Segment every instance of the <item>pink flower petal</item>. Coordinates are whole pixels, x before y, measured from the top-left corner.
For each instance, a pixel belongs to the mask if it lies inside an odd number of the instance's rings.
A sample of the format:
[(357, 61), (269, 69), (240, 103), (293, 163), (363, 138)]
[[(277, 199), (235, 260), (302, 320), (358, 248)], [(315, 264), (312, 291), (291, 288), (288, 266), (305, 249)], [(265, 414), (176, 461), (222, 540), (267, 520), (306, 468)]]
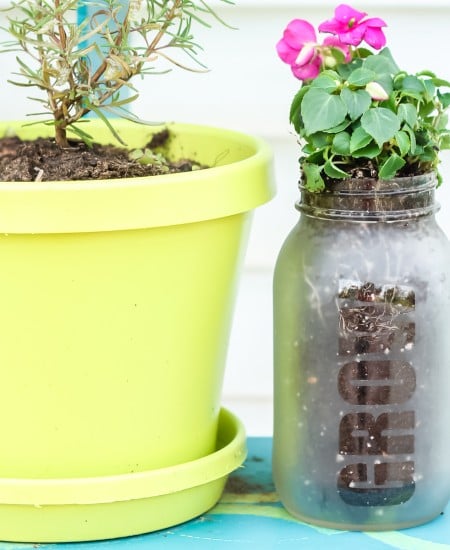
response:
[(379, 18), (370, 18), (361, 23), (363, 24), (370, 27), (383, 27), (387, 26), (387, 25), (384, 20), (383, 20)]
[(342, 5), (337, 6), (335, 10), (335, 19), (343, 23), (348, 24), (352, 19), (357, 23), (367, 15), (365, 12), (360, 12), (356, 10), (350, 6), (345, 4), (340, 4)]
[(321, 60), (319, 56), (316, 56), (312, 62), (306, 65), (300, 66), (292, 65), (291, 69), (295, 77), (301, 80), (309, 80), (313, 79), (317, 77), (320, 71), (321, 64)]
[(282, 39), (277, 43), (276, 48), (278, 55), (282, 61), (288, 64), (292, 65), (295, 61), (298, 55), (298, 50), (290, 47), (284, 39)]
[(386, 38), (383, 32), (380, 28), (371, 27), (367, 27), (364, 35), (364, 39), (369, 45), (378, 50), (382, 48), (386, 43)]
[(366, 28), (359, 25), (346, 32), (342, 32), (338, 35), (341, 42), (348, 45), (357, 46), (361, 43), (364, 37), (365, 31), (366, 33)]
[(283, 39), (293, 48), (301, 49), (301, 46), (307, 42), (316, 42), (316, 36), (314, 27), (308, 22), (304, 20), (298, 19), (293, 19), (288, 25), (285, 30), (283, 35)]
[(328, 20), (320, 24), (318, 28), (319, 31), (322, 32), (334, 34), (338, 34), (342, 29), (342, 27), (341, 23), (337, 22), (336, 20), (332, 19), (333, 20)]

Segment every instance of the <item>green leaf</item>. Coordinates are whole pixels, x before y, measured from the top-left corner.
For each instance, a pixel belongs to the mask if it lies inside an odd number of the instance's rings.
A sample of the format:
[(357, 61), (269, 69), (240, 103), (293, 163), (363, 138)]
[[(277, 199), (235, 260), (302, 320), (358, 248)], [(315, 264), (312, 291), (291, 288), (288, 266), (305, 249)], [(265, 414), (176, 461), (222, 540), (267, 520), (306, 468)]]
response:
[(7, 82), (16, 86), (21, 87), (31, 87), (36, 86), (36, 84), (31, 82), (20, 82), (9, 79), (8, 78)]
[(431, 79), (426, 79), (422, 81), (425, 88), (426, 92), (427, 99), (431, 101), (434, 97), (436, 92), (436, 88)]
[(379, 178), (383, 180), (388, 180), (393, 178), (397, 173), (406, 163), (406, 161), (396, 154), (394, 152), (381, 166), (379, 172)]
[(86, 106), (101, 119), (108, 128), (113, 136), (115, 137), (120, 144), (125, 146), (126, 144), (122, 139), (113, 126), (110, 121), (103, 113), (100, 107), (94, 105), (86, 100)]
[[(403, 90), (401, 94), (401, 98), (412, 98), (416, 100), (418, 102), (422, 101), (423, 97), (423, 94), (415, 91), (405, 90)], [(406, 100), (409, 101), (409, 99)]]
[(442, 136), (439, 143), (439, 146), (441, 150), (446, 150), (450, 149), (450, 134), (446, 134)]
[(325, 90), (310, 88), (304, 97), (301, 106), (301, 114), (307, 136), (318, 131), (327, 130), (334, 127), (343, 122), (347, 114), (347, 109), (344, 103), (340, 96), (328, 94)]
[(347, 88), (344, 88), (341, 93), (341, 97), (345, 103), (351, 120), (354, 120), (360, 117), (365, 111), (369, 109), (372, 100), (369, 94), (364, 90), (359, 90), (353, 91)]
[(415, 155), (419, 157), (423, 154), (424, 149), (423, 146), (419, 145), (416, 145), (415, 151)]
[(403, 129), (408, 133), (410, 141), (410, 150), (412, 155), (416, 154), (417, 144), (415, 133), (412, 128), (405, 124), (404, 128)]
[(417, 145), (420, 146), (426, 146), (429, 142), (430, 137), (428, 133), (423, 127), (416, 131), (416, 137)]
[(437, 151), (431, 146), (427, 146), (425, 147), (424, 147), (419, 156), (421, 161), (426, 162), (433, 162), (437, 157)]
[(350, 153), (352, 154), (356, 151), (366, 146), (372, 141), (372, 137), (359, 125), (354, 131), (351, 136), (350, 143)]
[(404, 71), (402, 71), (398, 73), (393, 77), (394, 86), (396, 90), (400, 90), (402, 85), (403, 79), (409, 74)]
[(413, 92), (421, 94), (425, 92), (425, 87), (423, 83), (420, 79), (415, 76), (411, 75), (407, 75), (402, 82), (402, 89), (406, 91)]
[(450, 87), (450, 82), (446, 80), (441, 79), (436, 77), (435, 76), (432, 80), (433, 84), (438, 87)]
[(317, 165), (304, 162), (301, 167), (306, 180), (305, 184), (307, 189), (313, 192), (317, 192), (323, 190), (325, 187), (324, 181), (321, 175), (321, 168)]
[(372, 136), (379, 146), (381, 146), (392, 138), (400, 129), (400, 122), (397, 116), (391, 110), (381, 107), (376, 108), (371, 108), (362, 115), (361, 122), (362, 127), (368, 134)]
[(409, 137), (407, 132), (401, 130), (394, 135), (395, 139), (399, 148), (401, 156), (404, 157), (409, 152), (411, 144)]
[(323, 132), (318, 132), (308, 137), (308, 141), (312, 144), (315, 149), (321, 149), (325, 147), (328, 143), (328, 134)]
[(332, 152), (341, 155), (346, 156), (350, 155), (350, 134), (346, 132), (342, 132), (334, 136), (332, 144)]
[(79, 137), (88, 147), (92, 147), (94, 140), (93, 136), (86, 132), (81, 129), (78, 125), (73, 124), (72, 123), (68, 129), (69, 132), (73, 133)]
[(411, 104), (407, 103), (401, 103), (398, 108), (398, 117), (401, 122), (405, 121), (410, 127), (414, 127), (417, 121), (417, 111), (415, 107)]
[(326, 161), (324, 157), (324, 152), (325, 152), (322, 148), (321, 150), (317, 150), (312, 153), (313, 154), (308, 154), (308, 158), (300, 158), (300, 163), (302, 166), (302, 163), (314, 164), (318, 166), (322, 166)]
[(304, 154), (309, 156), (316, 152), (316, 148), (310, 143), (306, 143), (302, 148), (301, 150)]
[(383, 101), (379, 101), (378, 106), (378, 107), (382, 107), (386, 108), (395, 113), (397, 110), (397, 103), (394, 94), (391, 94), (388, 99), (388, 100)]
[(368, 57), (364, 60), (363, 67), (366, 69), (371, 70), (378, 74), (378, 75), (385, 74), (393, 75), (398, 73), (400, 70), (393, 58), (389, 49), (385, 48), (377, 54)]
[(325, 75), (332, 78), (334, 80), (341, 81), (341, 78), (339, 74), (335, 70), (331, 69), (325, 69), (319, 74), (321, 75)]
[(338, 48), (334, 48), (332, 47), (330, 48), (332, 55), (338, 64), (346, 62), (345, 61), (345, 56), (342, 50)]
[(298, 134), (299, 132), (301, 121), (300, 110), (303, 97), (309, 89), (309, 86), (303, 86), (295, 95), (291, 105), (289, 116), (289, 120), (293, 125)]
[(436, 79), (436, 74), (429, 70), (422, 70), (415, 75), (418, 76), (427, 76), (431, 78)]
[(433, 101), (431, 101), (425, 102), (427, 101), (420, 103), (420, 107), (419, 112), (420, 117), (425, 118), (427, 117), (435, 111), (435, 106)]
[(445, 113), (441, 113), (443, 114), (438, 115), (435, 120), (434, 123), (435, 129), (439, 130), (440, 131), (444, 131), (446, 130), (448, 125), (449, 119), (448, 115)]
[(137, 93), (132, 96), (122, 97), (115, 99), (114, 99), (113, 103), (110, 104), (114, 106), (115, 107), (122, 107), (122, 106), (133, 102), (136, 101), (139, 96)]
[(350, 75), (347, 81), (349, 85), (362, 87), (369, 83), (373, 81), (377, 78), (377, 74), (373, 71), (366, 68), (358, 68)]
[(373, 53), (373, 52), (367, 48), (362, 47), (358, 47), (358, 57), (362, 59), (364, 59), (374, 54)]
[(382, 148), (379, 146), (373, 141), (371, 141), (368, 145), (354, 152), (352, 155), (355, 158), (369, 158), (371, 159), (376, 157), (380, 155)]
[(327, 133), (330, 134), (336, 134), (341, 132), (347, 128), (351, 123), (351, 120), (347, 119), (345, 119), (342, 123), (334, 127), (327, 130)]
[(320, 74), (317, 78), (313, 80), (311, 84), (311, 88), (319, 88), (324, 90), (329, 93), (333, 92), (337, 89), (340, 84), (340, 81), (327, 74)]
[(139, 160), (144, 155), (144, 151), (141, 149), (133, 149), (129, 154), (129, 158), (133, 160)]
[(441, 93), (438, 91), (437, 93), (438, 97), (444, 108), (445, 109), (450, 106), (450, 93)]
[(128, 120), (134, 123), (139, 124), (146, 126), (160, 126), (165, 124), (160, 121), (150, 121), (142, 119), (133, 113), (126, 109), (122, 107), (118, 106), (118, 108), (115, 103), (113, 104), (106, 104), (102, 105), (102, 110), (109, 115), (109, 118), (121, 118), (125, 120)]
[(338, 179), (343, 179), (348, 178), (349, 174), (346, 172), (337, 167), (331, 160), (328, 160), (325, 165), (324, 168), (325, 173), (331, 178)]
[(361, 67), (363, 63), (363, 60), (358, 58), (354, 58), (350, 63), (345, 63), (338, 65), (337, 70), (340, 76), (346, 81), (349, 77), (356, 69)]

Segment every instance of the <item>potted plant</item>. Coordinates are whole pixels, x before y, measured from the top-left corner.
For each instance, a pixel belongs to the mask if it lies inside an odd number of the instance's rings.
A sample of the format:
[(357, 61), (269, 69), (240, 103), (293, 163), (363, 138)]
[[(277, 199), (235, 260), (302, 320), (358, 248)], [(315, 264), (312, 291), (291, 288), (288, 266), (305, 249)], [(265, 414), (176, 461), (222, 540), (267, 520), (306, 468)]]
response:
[[(133, 89), (129, 79), (147, 73), (157, 59), (172, 59), (169, 47), (195, 52), (190, 29), (192, 20), (213, 12), (205, 3), (182, 0), (123, 3), (116, 1), (96, 3), (72, 1), (33, 2), (26, 0), (14, 3), (9, 27), (13, 40), (5, 49), (22, 49), (19, 59), (20, 83), (45, 93), (36, 99), (50, 116), (39, 122), (0, 125), (7, 168), (27, 165), (29, 181), (0, 182), (0, 242), (2, 303), (1, 332), (1, 413), (10, 420), (2, 433), (0, 477), (0, 539), (24, 541), (91, 540), (129, 535), (158, 529), (196, 516), (217, 502), (227, 474), (245, 459), (244, 435), (237, 419), (220, 408), (220, 395), (234, 296), (252, 210), (272, 197), (269, 148), (259, 139), (226, 130), (185, 125), (168, 125), (168, 138), (155, 153), (146, 146), (164, 128), (109, 118), (111, 114), (134, 119), (124, 108), (135, 96), (119, 96), (120, 88)], [(116, 164), (106, 169), (112, 180), (97, 171), (104, 159), (91, 155), (115, 139), (126, 144), (142, 162), (129, 164), (128, 153), (119, 152), (128, 175), (135, 165), (137, 177), (117, 177)], [(67, 165), (74, 155), (86, 175), (71, 174), (71, 181), (52, 181), (52, 165)], [(171, 173), (181, 157), (210, 168)], [(85, 19), (74, 25), (74, 10), (81, 5), (92, 10)], [(39, 158), (31, 162), (27, 152), (38, 142)], [(49, 154), (39, 147), (54, 134)], [(22, 158), (10, 149), (21, 140)], [(144, 176), (154, 172), (153, 159), (161, 175)], [(137, 46), (129, 40), (136, 35), (142, 39)], [(93, 111), (98, 120), (84, 118)]]
[(367, 529), (386, 530), (412, 526), (435, 518), (444, 508), (450, 495), (448, 424), (450, 415), (447, 399), (449, 377), (450, 347), (446, 331), (450, 294), (450, 246), (435, 221), (434, 191), (444, 178), (438, 173), (439, 153), (450, 146), (446, 111), (450, 103), (449, 82), (426, 70), (413, 75), (399, 68), (385, 43), (384, 21), (341, 3), (332, 18), (318, 25), (321, 32), (332, 34), (319, 43), (311, 23), (300, 19), (290, 22), (277, 46), (278, 54), (302, 83), (291, 106), (290, 119), (298, 135), (301, 148), (300, 220), (283, 245), (275, 271), (274, 296), (275, 419), (274, 442), (274, 476), (283, 503), (298, 518), (327, 527), (361, 530)]

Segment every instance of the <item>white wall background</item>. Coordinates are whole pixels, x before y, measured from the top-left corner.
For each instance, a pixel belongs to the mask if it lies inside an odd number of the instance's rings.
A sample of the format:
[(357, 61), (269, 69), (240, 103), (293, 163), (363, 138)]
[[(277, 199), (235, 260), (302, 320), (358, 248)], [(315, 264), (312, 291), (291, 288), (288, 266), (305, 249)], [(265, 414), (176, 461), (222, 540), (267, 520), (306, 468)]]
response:
[[(298, 218), (293, 205), (297, 199), (297, 183), (298, 177), (296, 140), (289, 128), (287, 120), (290, 102), (299, 84), (291, 75), (289, 68), (278, 60), (274, 47), (287, 23), (295, 17), (309, 20), (315, 25), (332, 15), (336, 3), (329, 0), (237, 0), (233, 7), (212, 0), (211, 4), (224, 19), (239, 30), (232, 30), (216, 25), (210, 30), (199, 28), (196, 37), (205, 50), (202, 58), (211, 70), (207, 74), (194, 74), (176, 70), (166, 75), (150, 78), (138, 84), (141, 94), (134, 111), (147, 120), (191, 122), (231, 128), (264, 137), (273, 148), (278, 194), (274, 200), (256, 211), (236, 308), (228, 358), (223, 400), (244, 422), (250, 435), (270, 435), (272, 431), (272, 272), (278, 251), (286, 235)], [(450, 80), (450, 0), (356, 0), (351, 4), (356, 8), (387, 20), (388, 44), (400, 66), (413, 72), (427, 68)], [(6, 81), (14, 67), (13, 55), (0, 56), (0, 84), (4, 99), (0, 103), (0, 120), (21, 118), (35, 107), (26, 102), (24, 89), (6, 88)], [(450, 236), (450, 155), (446, 155), (441, 169), (447, 184), (439, 192), (439, 200), (444, 205), (438, 217), (445, 231)], [(5, 0), (0, 0), (0, 8), (8, 4)]]

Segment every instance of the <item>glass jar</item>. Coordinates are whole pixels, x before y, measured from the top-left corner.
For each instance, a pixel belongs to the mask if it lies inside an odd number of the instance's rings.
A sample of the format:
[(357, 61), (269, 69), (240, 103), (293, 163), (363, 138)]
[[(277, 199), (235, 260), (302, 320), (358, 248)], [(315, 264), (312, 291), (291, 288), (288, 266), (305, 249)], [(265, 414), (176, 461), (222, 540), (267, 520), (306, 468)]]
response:
[(276, 265), (274, 283), (274, 349), (275, 391), (273, 468), (276, 488), (285, 507), (301, 520), (327, 527), (358, 530), (380, 530), (404, 528), (426, 522), (441, 513), (450, 496), (450, 337), (448, 317), (450, 310), (450, 248), (446, 237), (435, 221), (434, 193), (436, 182), (434, 173), (382, 182), (372, 179), (345, 179), (320, 194), (301, 189), (300, 220), (283, 245)]

